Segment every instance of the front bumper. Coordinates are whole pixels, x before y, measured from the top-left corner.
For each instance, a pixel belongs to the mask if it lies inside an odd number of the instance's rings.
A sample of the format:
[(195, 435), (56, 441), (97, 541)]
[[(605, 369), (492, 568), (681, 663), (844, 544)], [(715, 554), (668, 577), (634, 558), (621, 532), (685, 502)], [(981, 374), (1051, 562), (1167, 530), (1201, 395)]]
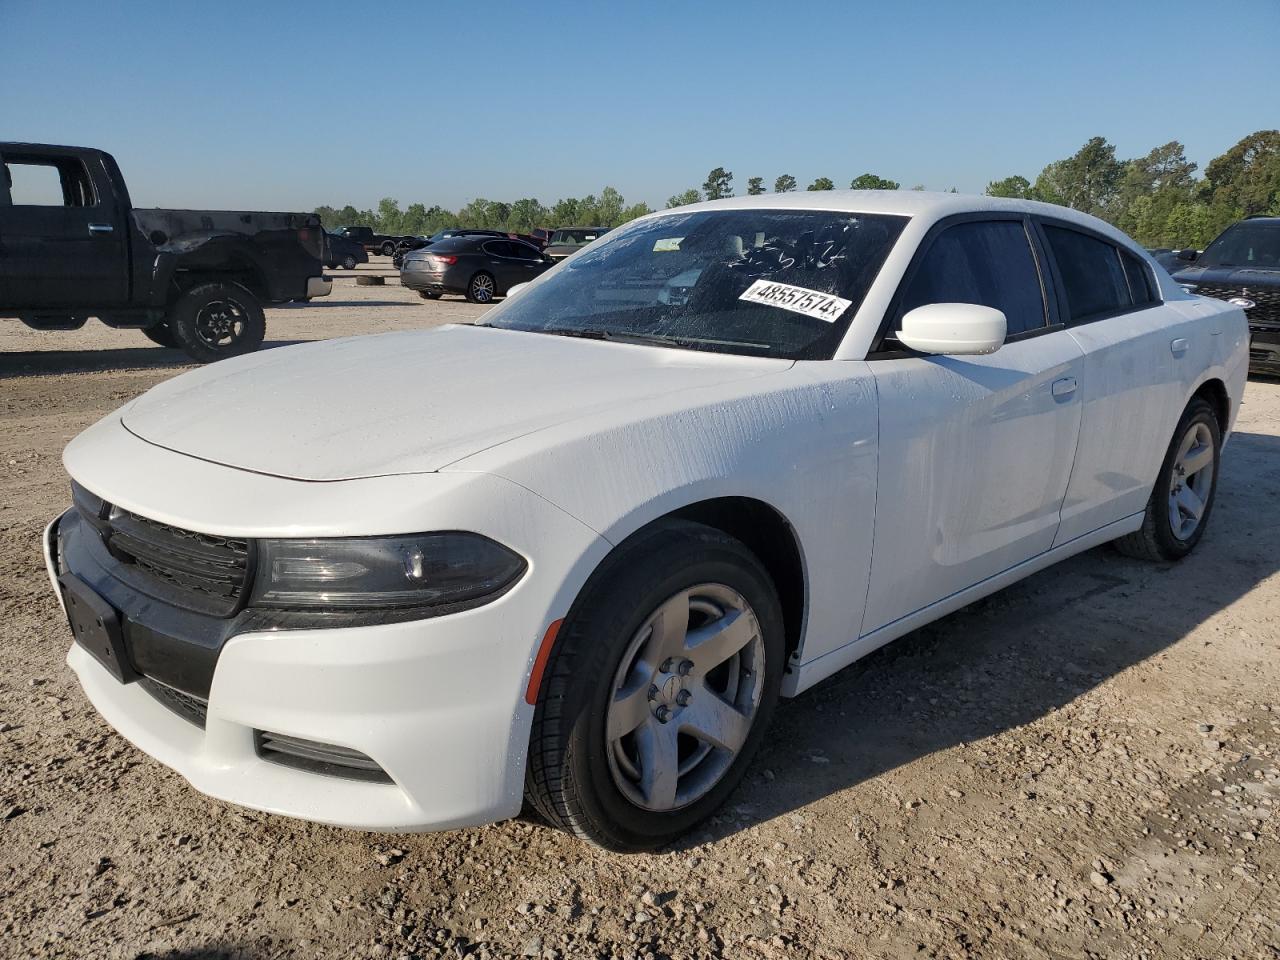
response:
[[(486, 606), (423, 620), (367, 626), (246, 632), (229, 637), (218, 650), (202, 728), (158, 700), (139, 682), (122, 684), (74, 641), (66, 659), (101, 716), (131, 742), (213, 797), (261, 810), (352, 828), (382, 831), (449, 829), (512, 817), (522, 806), (525, 757), (533, 711), (525, 696), (538, 646), (549, 623), (563, 616), (579, 588), (609, 547), (598, 535), (545, 501), (502, 479), (483, 474), (398, 476), (313, 485), (236, 471), (161, 450), (104, 421), (68, 447), (67, 463), (76, 480), (106, 500), (193, 530), (216, 534), (207, 519), (213, 511), (240, 519), (235, 535), (264, 536), (360, 535), (412, 529), (478, 529), (530, 558), (523, 580)], [(375, 761), (391, 783), (349, 779), (283, 765), (259, 755), (259, 731), (354, 750)], [(56, 522), (45, 532), (46, 565), (55, 588), (60, 561)], [(180, 488), (209, 491), (180, 514)], [(108, 460), (91, 455), (99, 448), (115, 451)], [(324, 518), (322, 526), (304, 519), (307, 512)]]
[(306, 298), (311, 299), (330, 295), (332, 288), (333, 282), (331, 278), (323, 276), (308, 277), (306, 287)]
[(1280, 330), (1264, 330), (1250, 329), (1249, 370), (1253, 372), (1274, 376), (1280, 376)]

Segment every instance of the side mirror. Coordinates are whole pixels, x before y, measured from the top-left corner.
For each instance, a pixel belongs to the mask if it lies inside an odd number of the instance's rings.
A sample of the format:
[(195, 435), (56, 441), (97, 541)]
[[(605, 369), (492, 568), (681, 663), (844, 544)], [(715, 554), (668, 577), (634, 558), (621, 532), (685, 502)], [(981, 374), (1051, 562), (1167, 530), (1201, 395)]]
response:
[(1198, 252), (1193, 249), (1189, 248), (1181, 250), (1176, 253), (1176, 259), (1189, 262), (1194, 262), (1198, 257)]
[(1002, 311), (982, 305), (962, 303), (938, 303), (924, 305), (908, 312), (902, 319), (901, 329), (897, 334), (897, 339), (906, 346), (922, 353), (948, 355), (984, 355), (997, 351), (1004, 343), (1007, 327), (1006, 318)]
[(506, 297), (510, 298), (516, 295), (529, 285), (529, 280), (512, 286), (506, 291)]

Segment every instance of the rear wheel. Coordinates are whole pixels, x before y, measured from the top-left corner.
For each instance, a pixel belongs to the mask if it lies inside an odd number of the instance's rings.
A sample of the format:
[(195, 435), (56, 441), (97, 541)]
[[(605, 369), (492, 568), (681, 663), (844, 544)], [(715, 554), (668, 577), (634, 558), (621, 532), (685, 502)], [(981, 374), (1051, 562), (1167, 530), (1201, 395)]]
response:
[(712, 528), (681, 521), (662, 522), (620, 547), (590, 581), (562, 627), (543, 677), (530, 744), (527, 791), (535, 807), (553, 824), (607, 848), (622, 851), (650, 849), (669, 843), (716, 810), (739, 782), (759, 745), (777, 699), (784, 659), (783, 621), (775, 588), (760, 562), (742, 543)]
[(240, 283), (215, 281), (197, 285), (184, 292), (173, 305), (167, 322), (182, 349), (195, 360), (205, 363), (254, 351), (261, 345), (265, 335), (265, 316), (257, 297)]
[(395, 252), (395, 245), (390, 242), (385, 242), (380, 249), (383, 256), (392, 256)]
[(1147, 506), (1142, 528), (1117, 540), (1116, 545), (1121, 552), (1140, 559), (1167, 561), (1178, 560), (1190, 553), (1204, 533), (1213, 505), (1221, 446), (1221, 431), (1215, 410), (1205, 399), (1197, 397), (1188, 405), (1176, 429)]
[(353, 255), (347, 255), (342, 262), (342, 267), (347, 270), (352, 270), (356, 269), (357, 263)]
[(479, 272), (472, 277), (468, 285), (466, 293), (467, 299), (474, 303), (485, 304), (493, 302), (496, 292), (496, 285), (492, 276), (483, 272)]
[(177, 348), (181, 346), (170, 325), (166, 321), (142, 330), (143, 334), (154, 343), (167, 348)]

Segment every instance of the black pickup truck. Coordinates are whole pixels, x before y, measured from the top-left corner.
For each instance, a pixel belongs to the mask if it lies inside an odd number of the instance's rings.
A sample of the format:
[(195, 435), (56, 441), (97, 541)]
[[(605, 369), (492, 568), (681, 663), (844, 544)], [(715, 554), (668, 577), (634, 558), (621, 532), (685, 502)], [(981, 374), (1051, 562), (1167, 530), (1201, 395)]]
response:
[(140, 329), (157, 344), (181, 348), (196, 361), (207, 362), (256, 350), (265, 335), (264, 303), (307, 300), (330, 293), (331, 281), (322, 276), (323, 230), (315, 214), (151, 209), (134, 209), (118, 165), (110, 155), (98, 149), (4, 142), (0, 148), (0, 317), (15, 317), (36, 330), (78, 329), (91, 316), (111, 326)]
[(341, 236), (362, 244), (368, 253), (379, 253), (386, 256), (392, 256), (401, 242), (416, 239), (410, 236), (402, 236), (386, 235), (375, 233), (371, 227), (365, 226), (339, 226), (331, 232), (335, 235)]

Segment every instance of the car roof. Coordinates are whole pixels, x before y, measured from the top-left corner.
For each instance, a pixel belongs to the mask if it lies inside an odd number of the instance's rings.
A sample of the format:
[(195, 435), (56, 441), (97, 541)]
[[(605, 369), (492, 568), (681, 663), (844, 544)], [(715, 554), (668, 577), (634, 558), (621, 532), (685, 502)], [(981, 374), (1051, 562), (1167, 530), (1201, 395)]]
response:
[(1139, 249), (1132, 239), (1101, 219), (1063, 206), (1035, 201), (956, 193), (907, 190), (834, 190), (830, 191), (799, 191), (735, 197), (693, 204), (647, 215), (653, 217), (675, 213), (759, 208), (899, 215), (932, 221), (956, 214), (991, 212), (1013, 212), (1050, 217), (1079, 225), (1124, 241), (1129, 246)]

